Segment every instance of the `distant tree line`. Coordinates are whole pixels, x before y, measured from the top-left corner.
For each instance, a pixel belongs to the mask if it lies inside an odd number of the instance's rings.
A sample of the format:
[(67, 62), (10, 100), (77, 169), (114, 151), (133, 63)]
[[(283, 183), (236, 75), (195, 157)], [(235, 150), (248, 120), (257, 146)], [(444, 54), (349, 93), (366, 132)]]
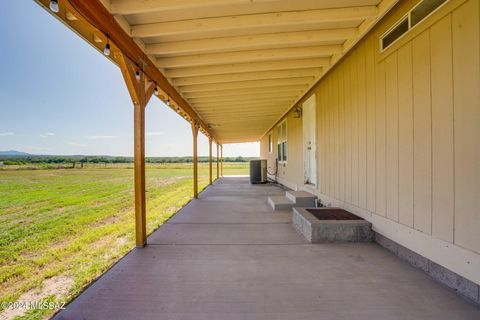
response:
[[(0, 161), (5, 165), (15, 165), (36, 164), (40, 164), (44, 163), (49, 164), (59, 164), (92, 163), (133, 163), (133, 157), (98, 156), (6, 156), (0, 157)], [(146, 157), (146, 163), (193, 163), (193, 157), (189, 156), (183, 157)], [(239, 156), (237, 157), (226, 157), (222, 160), (225, 162), (247, 162), (253, 159), (259, 159), (255, 157), (243, 157)], [(203, 156), (198, 157), (198, 161), (204, 163), (209, 161), (209, 157)], [(215, 157), (212, 162), (216, 162)]]

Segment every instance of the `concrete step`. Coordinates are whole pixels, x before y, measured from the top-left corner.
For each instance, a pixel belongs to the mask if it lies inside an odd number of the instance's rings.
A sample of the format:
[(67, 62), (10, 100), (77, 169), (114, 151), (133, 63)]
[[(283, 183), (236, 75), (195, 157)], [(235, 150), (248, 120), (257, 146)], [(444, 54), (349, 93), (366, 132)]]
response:
[(284, 196), (269, 196), (268, 198), (268, 202), (272, 209), (276, 211), (279, 210), (290, 210), (294, 207), (294, 202), (293, 202), (286, 197)]
[(305, 191), (286, 191), (286, 198), (292, 202), (294, 203), (294, 207), (315, 207), (315, 199), (318, 198), (314, 195)]

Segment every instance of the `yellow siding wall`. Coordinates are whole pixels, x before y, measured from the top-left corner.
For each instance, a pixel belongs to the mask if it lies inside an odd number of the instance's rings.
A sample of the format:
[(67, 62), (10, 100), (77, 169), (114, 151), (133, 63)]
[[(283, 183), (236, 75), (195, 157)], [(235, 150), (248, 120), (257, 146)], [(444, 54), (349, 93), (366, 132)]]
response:
[[(379, 53), (379, 36), (418, 1), (403, 1), (311, 90), (317, 95), (317, 126), (318, 194), (325, 202), (345, 207), (360, 214), (373, 222), (376, 230), (412, 249), (480, 284), (480, 135), (479, 0), (451, 0), (448, 4), (419, 25), (383, 53)], [(280, 176), (300, 186), (303, 172), (301, 119), (294, 119), (299, 125), (290, 126), (289, 114), (289, 162)], [(261, 141), (261, 157), (265, 157), (265, 137)], [(297, 142), (300, 146), (294, 151)]]
[[(277, 176), (280, 182), (285, 184), (293, 189), (300, 188), (303, 184), (303, 155), (302, 132), (302, 118), (294, 118), (293, 112), (291, 112), (286, 116), (287, 122), (287, 163), (278, 165)], [(273, 134), (273, 152), (268, 154), (268, 134), (263, 137), (261, 143), (261, 157), (264, 159), (268, 159), (268, 172), (272, 174), (275, 173), (275, 160), (277, 156), (277, 125), (271, 131)]]

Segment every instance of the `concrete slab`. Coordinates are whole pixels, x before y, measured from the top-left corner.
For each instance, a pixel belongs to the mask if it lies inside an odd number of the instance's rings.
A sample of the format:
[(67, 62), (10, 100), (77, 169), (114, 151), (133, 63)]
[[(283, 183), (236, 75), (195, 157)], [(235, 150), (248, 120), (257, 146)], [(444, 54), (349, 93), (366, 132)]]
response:
[[(280, 218), (278, 223), (197, 223), (175, 223), (171, 220), (154, 233), (148, 240), (150, 244), (145, 248), (133, 250), (54, 318), (57, 319), (183, 319), (227, 320), (263, 319), (289, 320), (338, 319), (381, 320), (398, 319), (480, 319), (480, 310), (437, 283), (427, 275), (378, 245), (373, 243), (318, 244), (290, 243), (297, 235), (293, 228), (282, 222), (282, 217), (270, 211), (270, 215)], [(207, 197), (228, 194), (224, 189), (236, 188), (236, 197), (241, 197), (240, 189), (250, 196), (247, 178), (239, 179), (221, 179), (198, 200), (192, 202), (193, 209), (182, 209), (178, 215), (213, 217), (231, 214), (224, 210), (224, 202), (209, 201)], [(258, 215), (264, 215), (269, 208), (262, 194), (253, 200), (258, 206)], [(281, 190), (274, 186), (267, 185), (263, 188)], [(237, 219), (240, 212), (230, 215)], [(212, 213), (217, 205), (219, 212)]]
[(158, 232), (151, 235), (148, 239), (148, 244), (221, 244), (225, 245), (232, 244), (302, 244), (307, 242), (298, 234), (292, 233), (290, 223), (211, 223), (205, 224), (193, 223), (168, 223), (162, 227), (162, 232)]

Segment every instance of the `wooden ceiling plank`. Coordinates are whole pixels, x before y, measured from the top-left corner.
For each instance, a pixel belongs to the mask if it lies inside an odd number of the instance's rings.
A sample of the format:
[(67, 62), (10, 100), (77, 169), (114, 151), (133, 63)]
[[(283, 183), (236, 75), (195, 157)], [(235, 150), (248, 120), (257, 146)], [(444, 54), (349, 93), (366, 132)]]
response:
[(316, 46), (292, 48), (271, 49), (267, 49), (247, 51), (238, 51), (197, 55), (172, 57), (157, 58), (156, 63), (159, 68), (180, 68), (207, 65), (215, 65), (233, 63), (239, 63), (291, 59), (308, 58), (329, 57), (342, 51), (342, 46), (338, 45), (326, 45), (324, 46)]
[(306, 87), (310, 84), (315, 81), (315, 77), (300, 77), (302, 78), (282, 79), (256, 80), (250, 81), (242, 81), (229, 83), (211, 84), (204, 84), (184, 86), (178, 87), (179, 90), (184, 93), (191, 92), (197, 92), (219, 90), (239, 89), (246, 88), (271, 87), (289, 85), (303, 85)]
[(254, 94), (245, 96), (235, 97), (211, 98), (196, 98), (188, 99), (189, 102), (193, 104), (200, 103), (221, 103), (239, 101), (275, 101), (289, 99), (293, 99), (297, 95), (289, 93), (290, 94), (275, 95), (265, 96), (261, 96)]
[[(279, 101), (275, 103), (268, 102), (260, 103), (262, 102), (254, 103), (240, 103), (242, 102), (236, 103), (228, 104), (217, 104), (201, 105), (197, 107), (198, 112), (202, 112), (215, 109), (216, 108), (221, 108), (225, 110), (229, 109), (238, 108), (242, 109), (248, 107), (254, 109), (261, 108), (270, 109), (270, 108), (278, 110), (279, 109), (284, 109), (289, 106), (292, 101)], [(241, 114), (247, 110), (238, 110), (238, 114)]]
[(258, 0), (254, 1), (248, 0), (229, 0), (228, 2), (224, 0), (154, 0), (145, 1), (131, 0), (106, 0), (110, 3), (109, 7), (112, 13), (116, 15), (127, 15), (151, 13), (160, 13), (170, 14), (173, 12), (184, 12), (188, 16), (193, 14), (197, 11), (208, 11), (213, 16), (219, 15), (223, 16), (233, 13), (260, 13), (271, 12), (274, 4), (276, 12), (306, 10), (339, 7), (373, 5), (379, 1), (373, 0), (324, 0), (320, 1), (304, 0), (298, 0), (294, 1), (288, 0)]
[(291, 92), (302, 93), (305, 85), (301, 84), (299, 85), (284, 85), (265, 87), (250, 88), (232, 89), (227, 91), (225, 90), (217, 90), (215, 89), (211, 90), (207, 90), (199, 92), (186, 92), (182, 95), (187, 99), (194, 97), (215, 97), (236, 96), (258, 94), (274, 94), (278, 92)]
[(271, 61), (255, 62), (232, 64), (215, 65), (184, 68), (172, 69), (166, 69), (165, 73), (168, 78), (174, 78), (213, 75), (247, 72), (272, 71), (281, 70), (290, 70), (315, 67), (322, 67), (330, 65), (330, 58), (321, 57), (319, 58), (293, 59), (287, 59), (280, 61)]
[(279, 30), (281, 26), (296, 25), (307, 25), (324, 22), (340, 21), (371, 18), (377, 15), (377, 6), (364, 6), (360, 7), (355, 7), (335, 8), (275, 13), (268, 13), (208, 18), (166, 22), (132, 25), (130, 34), (134, 37), (152, 37), (168, 35), (168, 36), (191, 33), (195, 34), (222, 30), (247, 29), (258, 30), (254, 33), (259, 33), (258, 29), (264, 27), (274, 27)]
[(182, 41), (154, 43), (146, 45), (146, 53), (162, 56), (173, 56), (190, 54), (197, 54), (228, 51), (239, 50), (289, 47), (300, 46), (307, 46), (324, 44), (333, 41), (344, 41), (354, 36), (356, 32), (356, 28), (345, 28), (341, 29), (313, 30), (304, 31), (254, 35), (203, 39), (198, 39)]
[(238, 73), (219, 75), (203, 76), (183, 78), (178, 78), (173, 80), (173, 85), (176, 86), (212, 83), (220, 83), (242, 81), (252, 80), (269, 79), (292, 78), (310, 76), (320, 76), (322, 69), (320, 68), (308, 68), (304, 69), (285, 70), (269, 71), (265, 71)]

